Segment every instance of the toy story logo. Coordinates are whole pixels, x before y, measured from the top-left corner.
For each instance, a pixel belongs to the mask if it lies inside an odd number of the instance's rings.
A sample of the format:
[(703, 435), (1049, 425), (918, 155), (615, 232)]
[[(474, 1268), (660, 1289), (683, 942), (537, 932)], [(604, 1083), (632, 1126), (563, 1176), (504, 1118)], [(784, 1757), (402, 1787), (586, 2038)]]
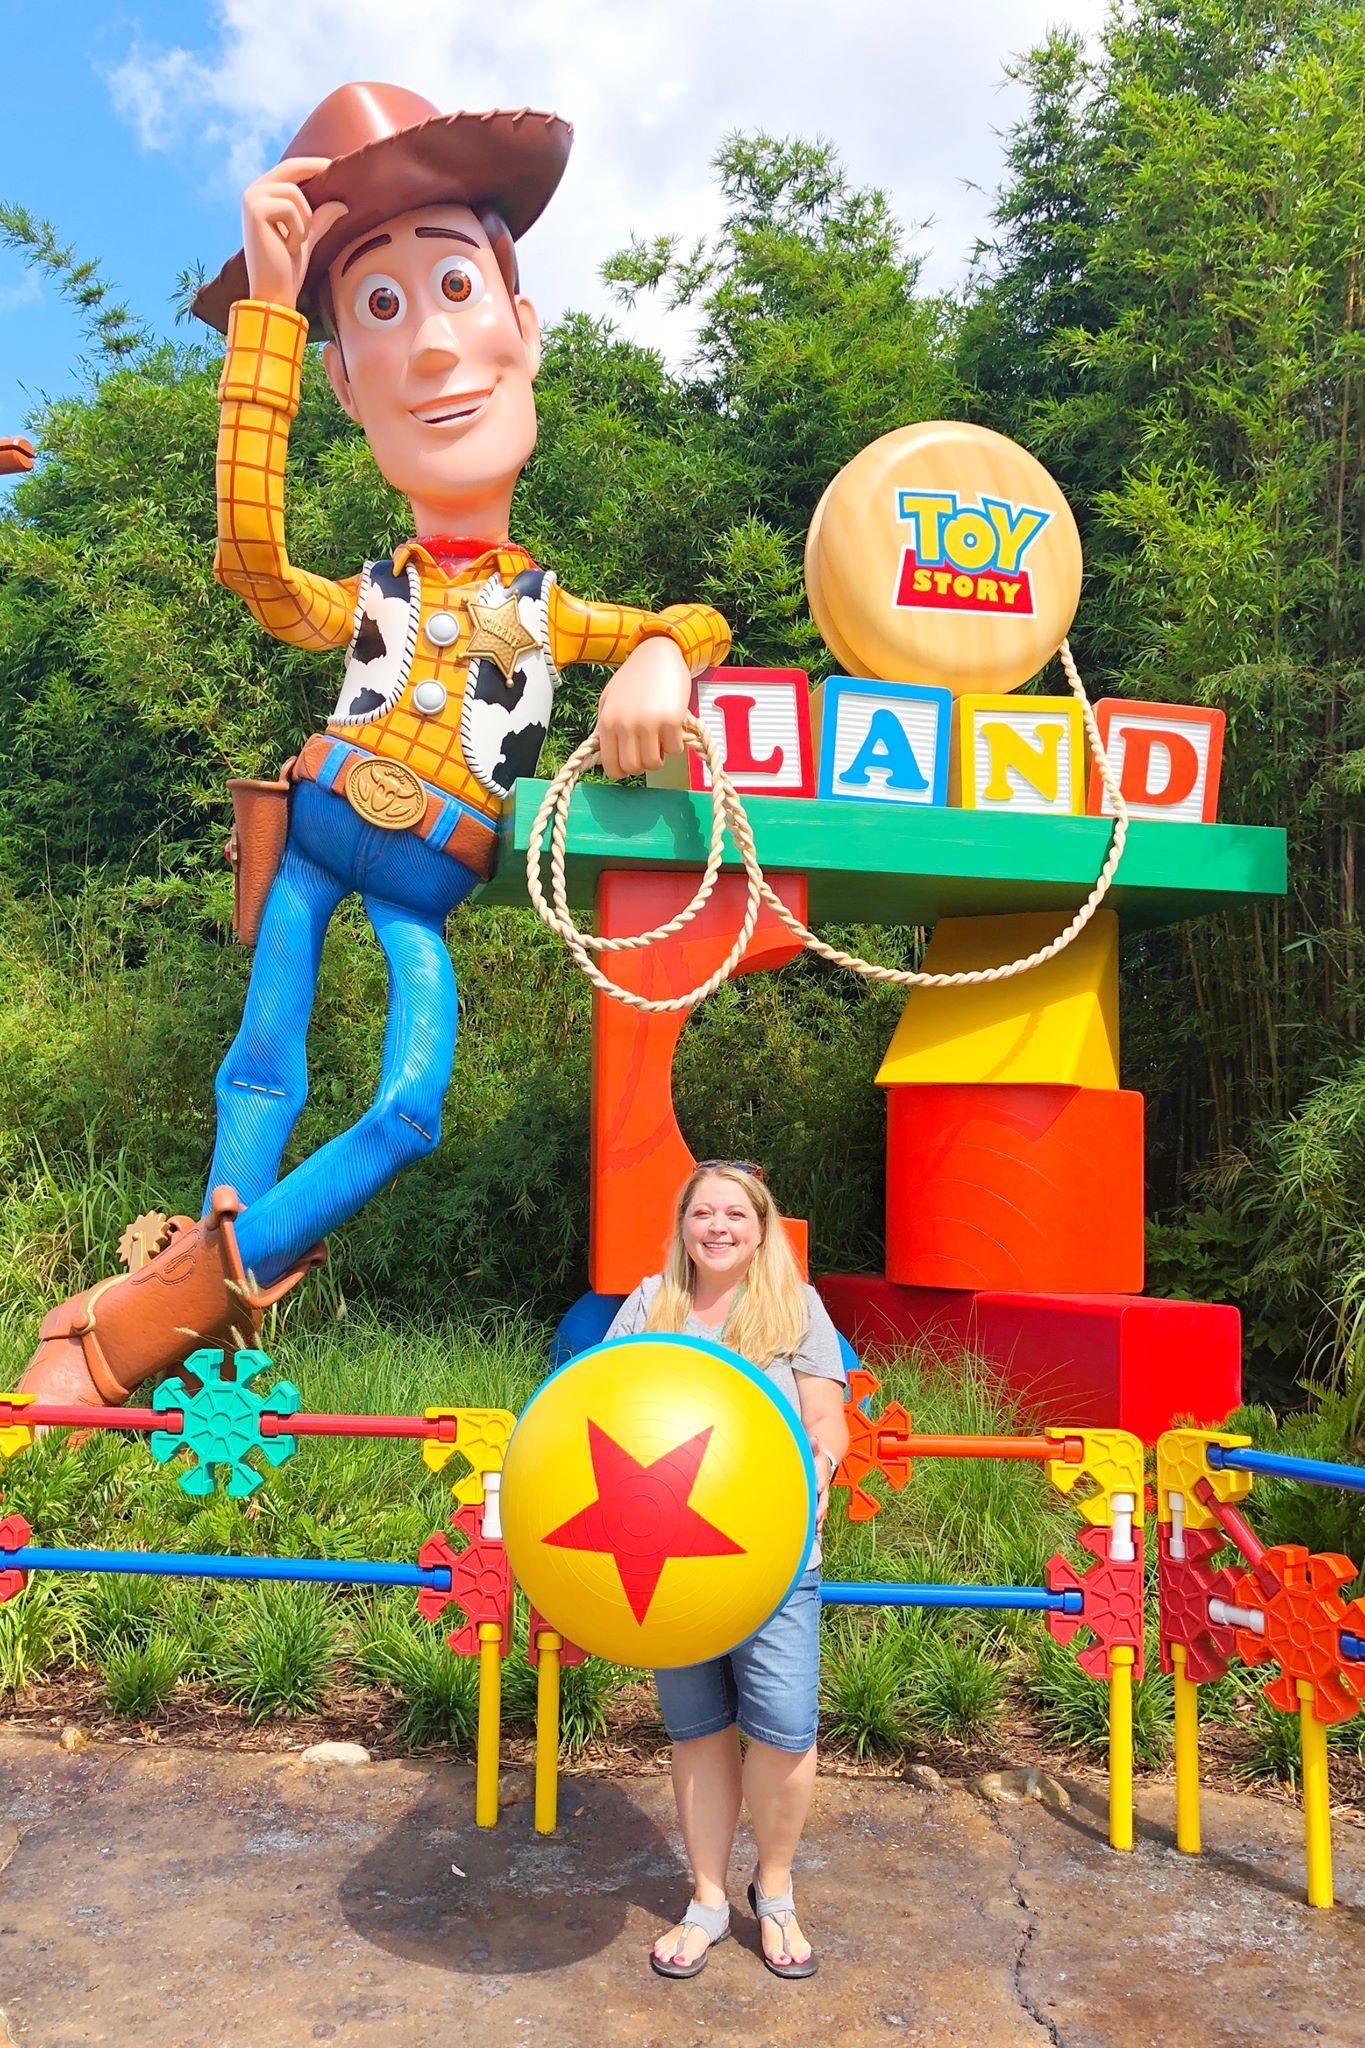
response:
[(901, 489), (897, 491), (897, 520), (909, 523), (913, 537), (903, 550), (893, 605), (897, 608), (979, 613), (1001, 616), (1033, 616), (1034, 605), (1029, 573), (1022, 565), (1025, 555), (1052, 518), (1052, 512), (983, 495), (976, 503), (960, 504), (958, 492)]

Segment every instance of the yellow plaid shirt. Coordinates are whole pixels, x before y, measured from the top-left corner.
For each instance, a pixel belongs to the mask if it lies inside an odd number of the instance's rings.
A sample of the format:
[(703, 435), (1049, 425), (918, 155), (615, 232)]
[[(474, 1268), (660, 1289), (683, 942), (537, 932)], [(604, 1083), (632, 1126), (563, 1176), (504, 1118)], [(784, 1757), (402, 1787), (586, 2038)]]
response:
[[(294, 647), (346, 650), (352, 637), (360, 576), (334, 580), (299, 569), (289, 560), (284, 533), (283, 494), (289, 425), (297, 412), (307, 320), (291, 309), (243, 299), (231, 308), (219, 397), (221, 410), (217, 458), (218, 545), (215, 560), (216, 580), (239, 595), (265, 630)], [(402, 696), (387, 712), (369, 722), (328, 728), (347, 743), (406, 764), (427, 782), (494, 819), (501, 805), (468, 770), (460, 744), (460, 725), (471, 623), (467, 605), (495, 569), (505, 581), (532, 565), (526, 552), (508, 543), (456, 564), (439, 563), (419, 544), (409, 542), (396, 552), (395, 567), (416, 564), (421, 590), (421, 625), (435, 612), (452, 613), (460, 624), (457, 638), (436, 648), (420, 630)], [(693, 673), (725, 658), (731, 635), (719, 613), (698, 603), (670, 606), (661, 612), (578, 600), (554, 583), (549, 602), (550, 654), (557, 668), (578, 660), (617, 666), (646, 638), (662, 635), (675, 640)], [(426, 679), (437, 679), (446, 689), (444, 708), (435, 716), (420, 716), (412, 706), (413, 690)]]

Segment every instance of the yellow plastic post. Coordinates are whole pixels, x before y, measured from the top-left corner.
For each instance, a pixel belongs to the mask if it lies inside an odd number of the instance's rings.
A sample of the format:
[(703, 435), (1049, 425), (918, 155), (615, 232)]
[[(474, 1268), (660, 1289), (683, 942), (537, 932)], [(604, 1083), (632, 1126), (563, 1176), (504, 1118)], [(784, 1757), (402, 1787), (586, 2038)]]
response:
[(501, 1695), (501, 1624), (482, 1622), (479, 1626), (479, 1686), (476, 1767), (476, 1826), (490, 1829), (497, 1825)]
[(1196, 1855), (1201, 1851), (1199, 1756), (1198, 1687), (1186, 1676), (1187, 1650), (1185, 1644), (1175, 1643), (1170, 1647), (1174, 1669), (1174, 1731), (1175, 1753), (1176, 1839), (1178, 1850)]
[(560, 1656), (563, 1637), (550, 1629), (537, 1632), (538, 1660), (534, 1813), (535, 1832), (551, 1835), (555, 1830), (557, 1818), (557, 1779), (559, 1746)]
[(1312, 1683), (1300, 1679), (1297, 1683), (1300, 1720), (1308, 1904), (1314, 1907), (1331, 1908), (1334, 1902), (1332, 1866), (1327, 1728), (1314, 1717), (1312, 1710), (1314, 1690)]
[(1132, 1690), (1135, 1650), (1128, 1646), (1116, 1646), (1111, 1652), (1111, 1675), (1109, 1681), (1109, 1810), (1110, 1844), (1115, 1850), (1130, 1851), (1133, 1846), (1133, 1743)]

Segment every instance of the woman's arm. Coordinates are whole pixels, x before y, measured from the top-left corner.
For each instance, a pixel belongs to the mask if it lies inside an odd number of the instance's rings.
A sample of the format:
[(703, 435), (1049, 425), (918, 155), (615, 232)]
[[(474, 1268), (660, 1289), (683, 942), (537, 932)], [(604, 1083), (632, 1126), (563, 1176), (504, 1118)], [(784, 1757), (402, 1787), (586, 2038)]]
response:
[(818, 1491), (816, 1517), (817, 1532), (822, 1526), (828, 1510), (830, 1484), (848, 1448), (849, 1436), (844, 1407), (844, 1389), (841, 1382), (828, 1377), (803, 1372), (798, 1369), (794, 1374), (802, 1422), (806, 1429), (815, 1459)]

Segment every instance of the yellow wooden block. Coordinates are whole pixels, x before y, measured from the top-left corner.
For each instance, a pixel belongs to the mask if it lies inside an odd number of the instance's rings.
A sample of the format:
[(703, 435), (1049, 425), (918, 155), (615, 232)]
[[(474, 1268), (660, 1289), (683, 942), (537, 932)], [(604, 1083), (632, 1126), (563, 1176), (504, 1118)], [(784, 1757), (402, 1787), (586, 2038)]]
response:
[(1074, 698), (967, 693), (960, 697), (950, 766), (949, 805), (983, 811), (1075, 815), (1085, 812), (1085, 736), (1081, 710)]
[[(915, 1083), (994, 1083), (1067, 1085), (1112, 1090), (1118, 1087), (1118, 954), (1116, 914), (1101, 909), (1077, 939), (1055, 959), (1008, 980), (953, 989), (912, 989), (876, 1079), (882, 1087)], [(924, 963), (926, 971), (952, 973), (1004, 964), (1038, 950), (1056, 936), (1065, 920), (1059, 912), (941, 920), (933, 932)]]

